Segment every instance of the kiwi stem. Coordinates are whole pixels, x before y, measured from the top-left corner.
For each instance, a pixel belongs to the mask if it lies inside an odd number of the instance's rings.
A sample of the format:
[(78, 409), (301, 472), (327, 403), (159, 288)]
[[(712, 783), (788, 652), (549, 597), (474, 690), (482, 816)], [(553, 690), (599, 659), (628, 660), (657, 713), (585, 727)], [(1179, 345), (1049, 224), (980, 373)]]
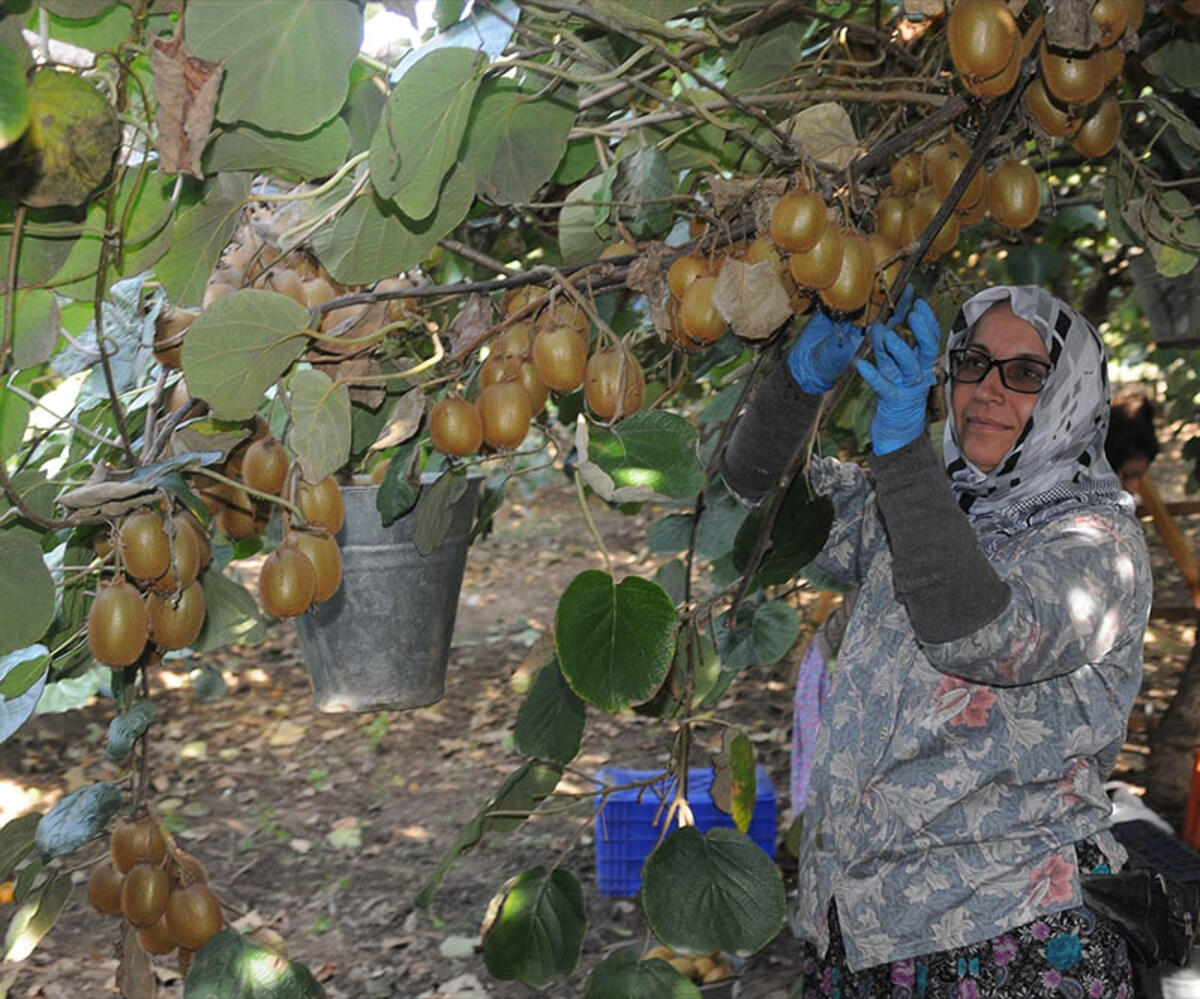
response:
[(233, 479), (211, 469), (199, 467), (193, 470), (199, 474), (244, 491), (248, 494), (280, 506), (291, 512), (303, 525), (308, 523), (302, 512), (294, 503), (284, 499), (280, 496), (255, 489), (239, 480)]
[(588, 530), (594, 542), (604, 558), (607, 573), (612, 576), (613, 568), (611, 555), (606, 546), (599, 532), (588, 506), (582, 475), (577, 473), (574, 477), (578, 502)]

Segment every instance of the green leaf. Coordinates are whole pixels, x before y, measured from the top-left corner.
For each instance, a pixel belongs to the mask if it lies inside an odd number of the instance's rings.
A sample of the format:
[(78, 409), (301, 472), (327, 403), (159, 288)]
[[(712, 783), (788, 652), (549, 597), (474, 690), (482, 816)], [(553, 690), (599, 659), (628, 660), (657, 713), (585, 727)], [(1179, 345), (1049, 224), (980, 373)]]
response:
[(587, 138), (569, 140), (564, 154), (556, 168), (553, 179), (557, 184), (570, 185), (578, 183), (598, 168), (599, 163), (594, 142)]
[[(819, 553), (827, 538), (833, 519), (833, 505), (825, 496), (808, 496), (808, 487), (802, 476), (797, 476), (788, 489), (772, 527), (770, 545), (757, 573), (765, 585), (781, 584), (791, 579)], [(733, 553), (734, 564), (739, 571), (745, 571), (765, 521), (765, 511), (760, 509), (747, 517), (735, 539)]]
[(205, 400), (219, 419), (249, 420), (263, 402), (266, 391), (304, 351), (309, 341), (305, 333), (309, 318), (307, 310), (287, 296), (275, 292), (253, 289), (240, 289), (216, 300), (193, 322), (183, 343), (182, 356), (183, 370), (192, 395)]
[(211, 566), (202, 576), (206, 614), (200, 634), (191, 647), (197, 653), (207, 652), (230, 644), (257, 645), (268, 637), (267, 625), (253, 596), (242, 586)]
[(127, 756), (136, 742), (148, 728), (153, 718), (154, 712), (153, 703), (148, 699), (140, 698), (131, 705), (128, 710), (112, 719), (107, 733), (106, 752), (111, 760), (120, 760)]
[(580, 749), (586, 718), (585, 704), (568, 686), (556, 661), (552, 661), (540, 670), (518, 711), (514, 731), (515, 744), (519, 752), (524, 755), (565, 765), (575, 758)]
[(645, 861), (640, 898), (651, 930), (663, 944), (674, 949), (700, 952), (721, 951), (745, 958), (763, 947), (779, 932), (785, 918), (785, 893), (779, 870), (772, 859), (746, 835), (728, 827), (714, 827), (703, 837), (695, 826), (685, 826), (674, 831)]
[(420, 494), (419, 480), (412, 468), (413, 458), (419, 454), (417, 440), (406, 442), (392, 457), (376, 497), (376, 504), (383, 526), (387, 527), (406, 514), (414, 507)]
[(306, 966), (249, 941), (234, 929), (226, 928), (216, 934), (198, 950), (184, 982), (183, 999), (324, 999), (326, 993)]
[(594, 968), (587, 981), (584, 999), (701, 999), (702, 994), (696, 984), (659, 957), (640, 962), (635, 948), (624, 948), (610, 954)]
[(40, 0), (40, 6), (44, 7), (49, 13), (58, 18), (75, 19), (89, 19), (99, 16), (115, 4), (117, 0)]
[(55, 587), (50, 574), (44, 563), (39, 545), (27, 536), (0, 533), (0, 656), (33, 645), (45, 632), (52, 622), (55, 610)]
[(541, 866), (536, 866), (509, 880), (491, 901), (482, 934), (484, 959), (489, 971), (502, 980), (519, 980), (532, 988), (540, 989), (553, 978), (570, 976), (578, 963), (587, 926), (587, 916), (582, 887), (572, 872), (557, 867), (548, 872)]
[(704, 485), (704, 473), (695, 455), (696, 430), (683, 416), (663, 410), (648, 409), (636, 412), (611, 429), (595, 432), (588, 445), (588, 458), (610, 476), (617, 487), (644, 486), (671, 498), (692, 497)]
[[(50, 37), (56, 41), (86, 49), (92, 52), (113, 51), (132, 36), (133, 16), (130, 7), (124, 4), (105, 3), (100, 10), (101, 4), (87, 1), (73, 4), (58, 0), (54, 5), (58, 10), (52, 12), (49, 21)], [(35, 17), (30, 19), (30, 30), (37, 30)], [(80, 13), (90, 9), (93, 13)]]
[(19, 54), (5, 47), (0, 47), (0, 149), (4, 149), (21, 136), (29, 124), (29, 105), (24, 66)]
[(482, 84), (472, 111), (461, 158), (462, 163), (476, 178), (481, 193), (494, 203), (505, 204), (530, 202), (536, 190), (552, 177), (566, 150), (568, 132), (575, 122), (576, 102), (563, 100), (561, 91), (535, 98), (510, 80), (498, 78)]
[(468, 484), (466, 471), (444, 472), (431, 484), (421, 489), (413, 513), (413, 544), (420, 555), (426, 557), (432, 554), (443, 541), (453, 522), (453, 508), (466, 491)]
[(800, 620), (795, 608), (782, 601), (769, 601), (761, 604), (743, 604), (738, 613), (736, 626), (731, 628), (726, 619), (722, 619), (717, 630), (722, 666), (726, 670), (736, 670), (751, 666), (764, 666), (777, 662), (791, 648), (799, 634)]
[(179, 213), (175, 224), (170, 249), (155, 265), (155, 271), (172, 303), (180, 307), (197, 306), (202, 303), (207, 283), (221, 253), (229, 242), (240, 220), (241, 209), (250, 191), (251, 175), (247, 173), (220, 173), (210, 182), (200, 203)]
[(31, 411), (31, 405), (6, 385), (0, 385), (0, 460), (4, 460), (16, 455), (21, 448)]
[[(26, 229), (22, 231), (18, 258), (19, 262), (16, 284), (18, 288), (37, 286), (50, 280), (58, 272), (68, 255), (77, 236), (78, 225), (62, 221), (63, 211), (55, 209), (28, 209), (26, 213)], [(0, 239), (0, 294), (7, 294), (10, 239)], [(7, 199), (0, 197), (0, 227), (9, 232), (14, 220), (13, 203)], [(37, 234), (30, 234), (35, 225)]]
[(603, 176), (595, 176), (582, 182), (567, 195), (564, 206), (559, 215), (558, 239), (563, 263), (569, 266), (596, 260), (615, 231), (610, 224), (597, 229), (597, 205), (593, 203), (602, 200)]
[(387, 95), (369, 78), (356, 85), (352, 90), (343, 114), (348, 127), (349, 151), (352, 155), (368, 150), (387, 102)]
[(61, 874), (53, 877), (39, 890), (26, 899), (14, 915), (5, 937), (5, 961), (19, 962), (25, 960), (55, 923), (70, 897), (72, 886), (69, 875)]
[(1183, 38), (1172, 38), (1144, 59), (1145, 68), (1154, 76), (1165, 76), (1182, 89), (1188, 90), (1200, 87), (1200, 42)]
[(1181, 140), (1194, 149), (1200, 149), (1200, 127), (1185, 112), (1169, 99), (1161, 94), (1147, 93), (1142, 96), (1142, 101), (1149, 109), (1174, 127)]
[(265, 131), (245, 123), (217, 134), (205, 151), (204, 167), (206, 172), (251, 170), (296, 177), (305, 180), (327, 176), (335, 172), (345, 158), (349, 143), (349, 128), (342, 118), (334, 117), (310, 133), (299, 135)]
[(482, 56), (472, 49), (440, 49), (423, 58), (404, 75), (392, 92), (373, 139), (369, 159), (372, 183), (380, 197), (393, 200), (400, 211), (413, 219), (425, 219), (434, 211), (444, 179), (456, 162), (479, 81)]
[(674, 207), (669, 199), (674, 193), (671, 170), (666, 154), (655, 146), (648, 145), (619, 160), (613, 186), (613, 200), (626, 205), (637, 205), (637, 209), (624, 207), (620, 211), (622, 219), (632, 235), (638, 239), (661, 237), (670, 229), (674, 219)]
[(184, 38), (192, 55), (211, 61), (225, 61), (225, 74), (215, 115), (222, 122), (246, 121), (264, 130), (306, 135), (337, 114), (346, 101), (351, 67), (362, 43), (362, 15), (358, 5), (348, 0), (208, 0), (188, 6)]
[(1065, 264), (1065, 254), (1056, 247), (1044, 244), (1018, 245), (1011, 248), (1005, 260), (1011, 284), (1028, 284), (1051, 285), (1062, 271)]
[(311, 369), (300, 369), (293, 373), (288, 383), (292, 424), (288, 434), (288, 443), (296, 456), (305, 479), (310, 482), (317, 482), (336, 471), (347, 462), (350, 455), (352, 419), (349, 393), (346, 385), (337, 385), (325, 373)]
[[(652, 698), (634, 708), (636, 713), (659, 718), (674, 718), (682, 716), (699, 706), (714, 688), (721, 675), (721, 664), (715, 644), (705, 635), (689, 629), (680, 633), (670, 671), (665, 681)], [(692, 673), (692, 693), (690, 706), (685, 706), (689, 669)], [(695, 644), (694, 655), (688, 646)]]
[(0, 881), (10, 880), (17, 866), (33, 849), (37, 827), (42, 817), (41, 813), (31, 812), (7, 822), (0, 830)]
[(36, 644), (0, 657), (0, 742), (5, 741), (14, 734), (35, 711), (44, 690), (50, 663), (50, 652), (44, 645)]
[(788, 77), (793, 74), (803, 46), (807, 25), (797, 19), (785, 21), (778, 26), (740, 41), (731, 56), (727, 88), (734, 94), (747, 92)]
[(43, 859), (71, 853), (104, 832), (109, 820), (121, 806), (123, 798), (119, 784), (100, 782), (80, 788), (61, 799), (42, 817), (36, 832), (35, 845)]
[(530, 760), (524, 763), (508, 776), (498, 790), (463, 828), (454, 842), (448, 849), (416, 896), (414, 903), (418, 908), (428, 908), (446, 874), (458, 857), (478, 844), (486, 832), (508, 833), (524, 822), (524, 813), (531, 813), (543, 799), (553, 792), (562, 774), (561, 767)]
[(555, 645), (563, 674), (573, 690), (586, 701), (606, 711), (615, 712), (651, 697), (667, 675), (674, 651), (676, 617), (671, 597), (654, 582), (630, 576), (614, 587), (611, 575), (594, 569), (577, 574), (559, 599), (555, 620)]
[(60, 333), (60, 317), (58, 305), (53, 292), (41, 289), (17, 291), (14, 303), (12, 361), (17, 369), (34, 367), (46, 362), (52, 355)]
[(85, 704), (103, 688), (109, 686), (113, 679), (113, 671), (107, 666), (94, 666), (81, 674), (56, 681), (47, 684), (37, 706), (37, 714), (60, 713), (77, 709)]
[(348, 284), (365, 284), (412, 268), (425, 261), (441, 239), (454, 229), (467, 215), (475, 196), (475, 181), (464, 169), (453, 169), (446, 179), (435, 209), (426, 219), (413, 220), (390, 203), (369, 192), (357, 198), (333, 223), (314, 234), (313, 246), (321, 262), (336, 281)]

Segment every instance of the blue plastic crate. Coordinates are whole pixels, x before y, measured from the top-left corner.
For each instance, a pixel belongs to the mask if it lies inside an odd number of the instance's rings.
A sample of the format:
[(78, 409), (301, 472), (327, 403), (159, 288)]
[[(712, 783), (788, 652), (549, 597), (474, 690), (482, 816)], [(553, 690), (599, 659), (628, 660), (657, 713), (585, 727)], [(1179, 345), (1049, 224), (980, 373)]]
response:
[[(630, 789), (611, 793), (595, 818), (595, 835), (598, 890), (604, 896), (625, 897), (636, 895), (641, 887), (641, 866), (658, 841), (665, 808), (662, 804), (674, 794), (674, 781), (665, 778), (647, 789)], [(775, 857), (777, 806), (774, 788), (765, 770), (758, 766), (756, 773), (756, 803), (747, 834), (771, 859)], [(717, 826), (734, 827), (733, 819), (716, 808), (711, 799), (710, 790), (713, 775), (711, 769), (694, 769), (689, 772), (688, 799), (698, 829), (702, 832)], [(597, 776), (605, 785), (622, 785), (651, 778), (662, 771), (609, 768), (600, 771)]]

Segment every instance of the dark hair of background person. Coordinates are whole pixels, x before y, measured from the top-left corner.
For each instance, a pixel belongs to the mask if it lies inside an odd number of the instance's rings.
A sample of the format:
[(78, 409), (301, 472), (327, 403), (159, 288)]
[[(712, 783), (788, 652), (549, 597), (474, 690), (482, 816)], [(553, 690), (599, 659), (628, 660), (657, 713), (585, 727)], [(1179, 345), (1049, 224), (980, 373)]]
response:
[(1117, 473), (1124, 489), (1135, 494), (1141, 479), (1158, 453), (1160, 447), (1154, 426), (1155, 407), (1141, 390), (1121, 394), (1114, 398), (1110, 413), (1110, 424), (1105, 443), (1105, 452), (1110, 464)]

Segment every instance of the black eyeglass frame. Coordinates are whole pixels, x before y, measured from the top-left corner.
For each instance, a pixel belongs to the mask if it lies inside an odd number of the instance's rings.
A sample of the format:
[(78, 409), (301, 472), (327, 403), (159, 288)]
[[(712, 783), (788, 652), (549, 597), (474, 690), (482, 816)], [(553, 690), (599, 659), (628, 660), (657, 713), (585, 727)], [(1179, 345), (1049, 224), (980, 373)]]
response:
[[(1005, 388), (1016, 393), (1038, 395), (1044, 389), (1053, 367), (1050, 363), (1036, 358), (1021, 356), (1005, 358), (994, 358), (976, 347), (965, 347), (949, 351), (949, 376), (952, 382), (966, 384), (978, 384), (983, 382), (993, 368), (998, 369), (1001, 382)], [(1007, 365), (1016, 362), (1034, 365), (1045, 370), (1045, 378), (1036, 389), (1019, 388), (1009, 383), (1007, 373)], [(987, 366), (978, 378), (963, 378), (959, 376), (959, 369), (963, 360), (968, 354), (987, 359)]]

